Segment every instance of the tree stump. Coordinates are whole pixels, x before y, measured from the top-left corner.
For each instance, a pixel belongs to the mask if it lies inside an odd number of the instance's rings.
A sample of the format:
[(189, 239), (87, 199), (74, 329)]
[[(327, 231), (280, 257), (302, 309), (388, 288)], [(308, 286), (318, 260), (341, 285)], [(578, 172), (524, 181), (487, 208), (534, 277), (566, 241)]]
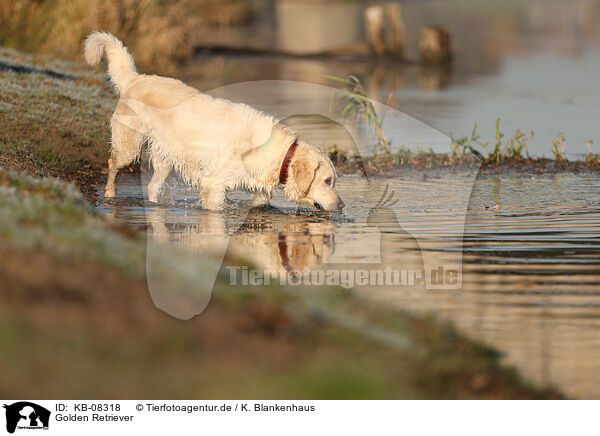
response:
[(451, 50), (449, 29), (441, 26), (423, 26), (420, 31), (420, 43), (419, 41), (420, 58), (423, 63), (434, 64), (441, 64), (448, 63), (451, 58)]
[(384, 10), (383, 6), (375, 5), (377, 6), (371, 6), (365, 9), (364, 13), (365, 25), (365, 31), (370, 49), (375, 56), (382, 56), (385, 52), (384, 25)]

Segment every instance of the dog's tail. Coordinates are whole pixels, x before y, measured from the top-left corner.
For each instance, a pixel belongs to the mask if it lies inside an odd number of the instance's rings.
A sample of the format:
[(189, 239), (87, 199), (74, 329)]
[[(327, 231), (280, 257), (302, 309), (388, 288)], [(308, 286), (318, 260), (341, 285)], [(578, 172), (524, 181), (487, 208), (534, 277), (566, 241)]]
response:
[(94, 66), (100, 62), (105, 52), (108, 63), (108, 73), (112, 82), (120, 93), (124, 91), (129, 83), (136, 75), (136, 70), (132, 56), (128, 52), (127, 48), (123, 46), (122, 42), (110, 33), (102, 32), (94, 32), (89, 35), (85, 41), (85, 45), (84, 56), (87, 63)]

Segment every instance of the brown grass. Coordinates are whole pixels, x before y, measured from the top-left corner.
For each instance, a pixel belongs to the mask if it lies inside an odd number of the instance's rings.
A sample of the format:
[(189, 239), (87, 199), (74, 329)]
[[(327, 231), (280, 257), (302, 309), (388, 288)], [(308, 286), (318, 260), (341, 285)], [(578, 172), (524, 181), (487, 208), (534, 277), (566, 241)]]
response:
[(133, 55), (139, 69), (163, 73), (172, 72), (177, 62), (187, 59), (193, 52), (195, 40), (192, 35), (201, 23), (232, 23), (248, 16), (243, 14), (242, 2), (235, 0), (216, 2), (212, 0), (178, 0), (174, 1), (158, 0), (0, 0), (0, 44), (27, 51), (41, 51), (69, 58), (81, 59), (82, 41), (91, 31), (100, 30), (112, 33), (126, 43)]

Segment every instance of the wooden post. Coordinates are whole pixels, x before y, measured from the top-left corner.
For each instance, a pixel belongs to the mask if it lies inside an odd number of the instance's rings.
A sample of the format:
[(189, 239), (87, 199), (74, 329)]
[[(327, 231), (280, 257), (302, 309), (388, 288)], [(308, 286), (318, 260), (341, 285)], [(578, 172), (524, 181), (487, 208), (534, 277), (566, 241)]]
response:
[(447, 28), (439, 26), (423, 26), (420, 31), (420, 38), (419, 47), (421, 60), (423, 63), (438, 64), (448, 63), (451, 58), (450, 36)]
[(384, 28), (384, 10), (383, 6), (375, 5), (377, 6), (371, 6), (365, 9), (364, 15), (365, 23), (365, 30), (370, 49), (375, 56), (382, 56), (385, 51)]
[(405, 40), (405, 28), (402, 16), (402, 9), (400, 4), (395, 2), (390, 2), (385, 5), (385, 12), (387, 17), (388, 27), (388, 31), (387, 50), (390, 55), (399, 58), (403, 57)]

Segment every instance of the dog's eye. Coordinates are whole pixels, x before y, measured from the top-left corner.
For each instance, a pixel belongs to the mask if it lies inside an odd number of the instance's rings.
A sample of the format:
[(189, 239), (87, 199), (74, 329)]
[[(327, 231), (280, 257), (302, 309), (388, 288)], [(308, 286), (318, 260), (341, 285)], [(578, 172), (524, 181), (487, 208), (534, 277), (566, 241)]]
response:
[(333, 178), (330, 177), (326, 178), (324, 182), (329, 186), (331, 186), (332, 180), (332, 179)]

